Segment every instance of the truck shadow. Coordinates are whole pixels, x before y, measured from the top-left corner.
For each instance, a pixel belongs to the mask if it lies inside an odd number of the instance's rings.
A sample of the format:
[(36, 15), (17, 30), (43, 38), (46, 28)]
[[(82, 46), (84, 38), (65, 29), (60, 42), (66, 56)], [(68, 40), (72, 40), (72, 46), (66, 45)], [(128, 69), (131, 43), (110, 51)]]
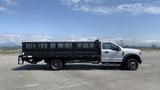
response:
[[(63, 69), (61, 70), (122, 70), (118, 68), (120, 67), (118, 66), (107, 66), (93, 65), (85, 65), (79, 64), (73, 65), (75, 64), (71, 64), (69, 65), (65, 65)], [(12, 70), (18, 71), (25, 70), (47, 70), (47, 69), (46, 65), (42, 64), (37, 64), (39, 65), (25, 65), (14, 68)]]

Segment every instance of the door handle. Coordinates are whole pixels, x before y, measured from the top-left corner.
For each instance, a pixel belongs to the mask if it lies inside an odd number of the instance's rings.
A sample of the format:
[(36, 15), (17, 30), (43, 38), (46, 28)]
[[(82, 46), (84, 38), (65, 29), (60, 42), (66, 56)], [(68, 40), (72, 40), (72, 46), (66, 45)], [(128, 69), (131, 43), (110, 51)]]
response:
[(109, 53), (109, 51), (105, 51), (105, 53)]

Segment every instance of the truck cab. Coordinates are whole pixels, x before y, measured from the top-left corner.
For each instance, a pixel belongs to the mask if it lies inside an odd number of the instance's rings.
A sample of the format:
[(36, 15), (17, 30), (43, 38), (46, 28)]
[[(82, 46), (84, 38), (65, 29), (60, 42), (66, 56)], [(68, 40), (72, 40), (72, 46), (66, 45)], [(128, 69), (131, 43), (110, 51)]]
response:
[(141, 64), (142, 62), (141, 52), (140, 50), (127, 48), (123, 48), (117, 44), (113, 42), (101, 42), (101, 62), (104, 63), (117, 63), (121, 64), (121, 67), (124, 67), (131, 70), (136, 70), (138, 68), (138, 64)]

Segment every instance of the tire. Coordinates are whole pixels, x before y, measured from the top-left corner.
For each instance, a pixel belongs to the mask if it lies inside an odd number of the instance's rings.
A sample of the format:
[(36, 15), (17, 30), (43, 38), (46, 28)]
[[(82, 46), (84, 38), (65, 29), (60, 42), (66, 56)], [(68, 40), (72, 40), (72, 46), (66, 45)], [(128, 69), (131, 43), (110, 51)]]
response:
[(138, 66), (138, 61), (136, 59), (132, 58), (131, 58), (127, 60), (126, 67), (128, 70), (133, 70), (131, 71), (137, 70), (139, 65)]
[(51, 61), (50, 64), (50, 69), (53, 70), (59, 70), (63, 68), (63, 62), (62, 61), (58, 59), (55, 59)]

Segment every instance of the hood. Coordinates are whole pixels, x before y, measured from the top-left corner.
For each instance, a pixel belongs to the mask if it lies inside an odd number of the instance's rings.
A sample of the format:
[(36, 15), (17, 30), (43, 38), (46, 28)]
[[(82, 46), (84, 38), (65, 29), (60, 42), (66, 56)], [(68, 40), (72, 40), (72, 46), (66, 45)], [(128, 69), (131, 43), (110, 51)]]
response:
[(123, 48), (123, 51), (132, 52), (141, 52), (141, 50), (128, 48)]

